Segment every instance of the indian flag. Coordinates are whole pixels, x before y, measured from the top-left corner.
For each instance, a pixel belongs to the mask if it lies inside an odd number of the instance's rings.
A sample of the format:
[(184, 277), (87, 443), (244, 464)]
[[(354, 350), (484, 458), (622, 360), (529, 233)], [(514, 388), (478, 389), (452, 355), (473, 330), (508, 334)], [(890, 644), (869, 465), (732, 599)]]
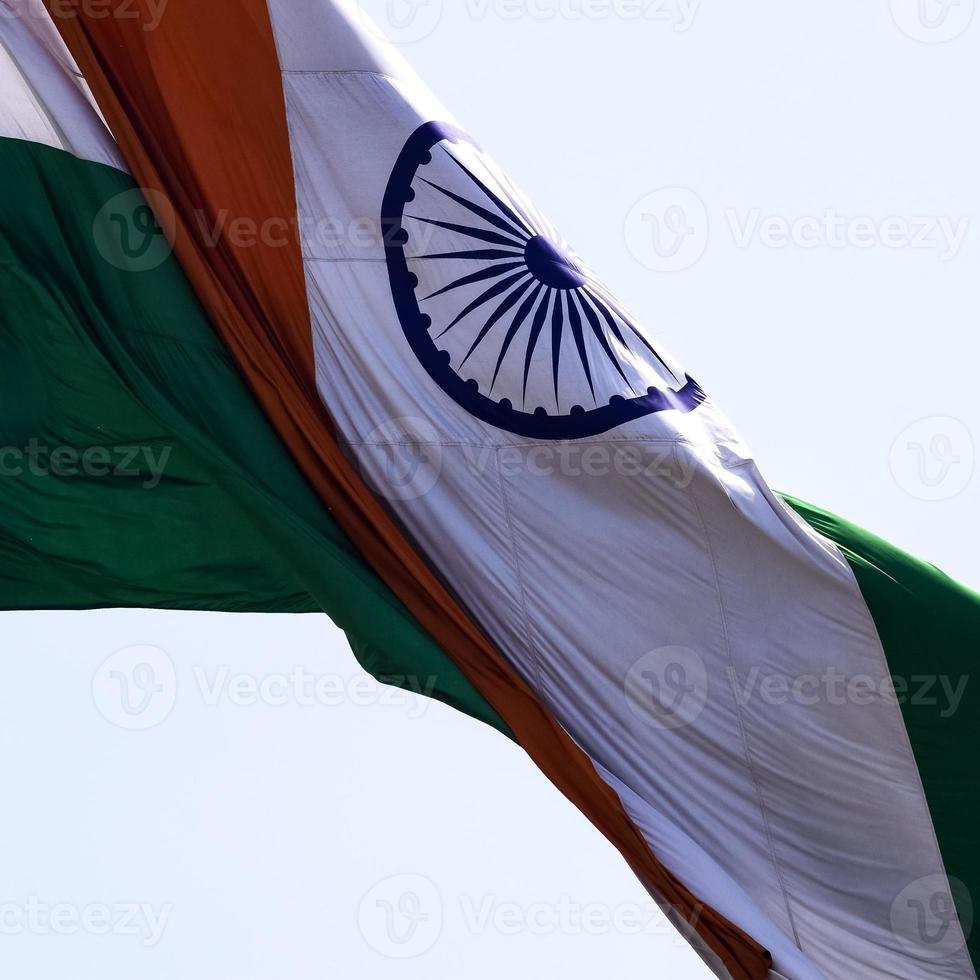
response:
[[(692, 367), (675, 360), (466, 129), (348, 4), (329, 0), (236, 2), (0, 0), (0, 603), (4, 609), (139, 607), (233, 611), (325, 611), (346, 631), (359, 661), (378, 678), (437, 677), (433, 695), (517, 740), (544, 773), (609, 839), (719, 978), (976, 978), (972, 894), (980, 885), (976, 781), (968, 769), (980, 735), (980, 695), (969, 679), (980, 628), (980, 596), (832, 514), (776, 494)], [(927, 683), (947, 696), (916, 696)]]

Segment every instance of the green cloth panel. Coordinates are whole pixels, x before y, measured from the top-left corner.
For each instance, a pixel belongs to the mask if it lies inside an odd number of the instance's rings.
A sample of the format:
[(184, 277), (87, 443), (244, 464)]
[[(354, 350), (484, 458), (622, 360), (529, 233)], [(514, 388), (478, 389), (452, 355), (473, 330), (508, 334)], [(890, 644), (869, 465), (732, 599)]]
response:
[[(507, 726), (348, 543), (277, 438), (213, 330), (176, 261), (168, 255), (157, 267), (138, 271), (140, 259), (128, 267), (120, 233), (141, 244), (149, 211), (129, 175), (43, 145), (0, 138), (0, 528), (0, 610), (126, 607), (253, 612), (326, 612), (347, 634), (360, 664), (383, 682), (434, 685), (434, 696), (511, 736)], [(152, 465), (168, 454), (158, 482)], [(82, 452), (105, 454), (78, 465)]]
[[(974, 677), (974, 662), (980, 660), (980, 596), (931, 565), (914, 558), (851, 523), (795, 498), (783, 497), (811, 527), (838, 546), (850, 564), (881, 639), (891, 674), (909, 686), (902, 698), (903, 717), (919, 769), (940, 848), (965, 927), (974, 916), (964, 914), (963, 903), (980, 901), (980, 779), (975, 768), (980, 740), (980, 679)], [(974, 967), (980, 975), (980, 929), (973, 929), (967, 940)], [(951, 710), (955, 699), (947, 695), (940, 683), (943, 677), (953, 690), (964, 692), (955, 711)]]

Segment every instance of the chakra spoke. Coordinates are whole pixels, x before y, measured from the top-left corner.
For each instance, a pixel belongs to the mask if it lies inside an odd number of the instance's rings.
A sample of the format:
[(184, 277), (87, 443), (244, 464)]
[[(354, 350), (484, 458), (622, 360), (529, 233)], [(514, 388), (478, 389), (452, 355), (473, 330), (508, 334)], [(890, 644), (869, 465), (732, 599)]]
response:
[(491, 261), (501, 259), (511, 260), (519, 258), (523, 255), (523, 251), (515, 246), (515, 251), (508, 251), (501, 249), (481, 249), (439, 253), (434, 253), (413, 257), (412, 261), (442, 259), (479, 260)]
[(572, 333), (579, 357), (588, 382), (593, 401), (597, 404), (592, 376), (586, 347), (584, 339), (582, 319), (573, 295), (569, 293), (568, 298), (569, 317)]
[(537, 298), (544, 288), (544, 284), (539, 283), (522, 304), (515, 316), (502, 344), (495, 368), (490, 390), (492, 391), (504, 360), (511, 344), (518, 331), (526, 321)]
[(446, 154), (499, 210), (504, 216), (525, 229), (528, 235), (533, 235), (537, 233), (529, 226), (527, 221), (505, 203), (478, 178), (457, 158), (446, 149)]
[(587, 312), (590, 307), (602, 314), (615, 338), (627, 351), (632, 352), (619, 327), (614, 316), (610, 312), (604, 304), (593, 298), (592, 294), (587, 289), (582, 292), (583, 306)]
[(558, 391), (561, 347), (564, 325), (563, 292), (557, 291), (555, 295), (554, 309), (552, 315), (552, 368), (556, 408), (560, 411), (559, 395)]
[(619, 360), (613, 351), (609, 343), (598, 317), (585, 297), (576, 294), (572, 301), (580, 306), (588, 321), (596, 338), (610, 362), (634, 394), (635, 390), (627, 377)]
[[(547, 219), (532, 201), (526, 201), (526, 221), (532, 225), (538, 234), (552, 237), (556, 240), (561, 239), (557, 232)], [(520, 194), (510, 179), (508, 175), (504, 174), (499, 179), (501, 188), (516, 208), (521, 206), (517, 203), (520, 198)]]
[(406, 217), (438, 227), (472, 238), (494, 244), (518, 248), (523, 248), (523, 243), (504, 236), (498, 233), (472, 227), (422, 217), (414, 215), (406, 215)]
[(519, 239), (529, 237), (526, 233), (509, 221), (470, 201), (466, 198), (438, 185), (424, 178), (419, 178), (426, 184), (499, 229)]
[(437, 337), (441, 337), (472, 312), (489, 302), (509, 289), (520, 280), (526, 277), (530, 278), (526, 271), (520, 271), (491, 287), (466, 307)]
[(458, 279), (435, 292), (423, 297), (423, 301), (437, 297), (461, 287), (499, 277), (520, 268), (526, 268), (524, 262), (513, 262), (504, 264), (493, 265)]
[(641, 342), (670, 376), (678, 384), (682, 383), (675, 373), (659, 354), (633, 322), (618, 306), (615, 301), (604, 288), (597, 284), (586, 288), (586, 292), (594, 299), (608, 321), (612, 315), (606, 304), (610, 307), (638, 338)]
[(546, 319), (549, 304), (553, 291), (549, 289), (544, 293), (534, 317), (526, 348), (523, 379), (523, 398), (526, 403), (527, 389), (530, 367), (534, 351), (540, 334)]
[(620, 305), (619, 301), (604, 284), (593, 275), (586, 274), (587, 285), (586, 289), (600, 306), (607, 306), (625, 324), (630, 327), (637, 336), (652, 352), (656, 353), (641, 332), (635, 327), (633, 319), (625, 309)]
[(611, 309), (626, 323), (630, 322), (631, 318), (627, 312), (620, 306), (619, 302), (612, 294), (602, 281), (600, 281), (589, 269), (583, 272), (589, 288), (597, 299), (601, 298), (601, 302), (608, 304)]
[(460, 366), (464, 365), (495, 324), (503, 317), (505, 313), (515, 305), (526, 291), (531, 287), (533, 280), (519, 283), (514, 289), (500, 304), (481, 330), (463, 359)]

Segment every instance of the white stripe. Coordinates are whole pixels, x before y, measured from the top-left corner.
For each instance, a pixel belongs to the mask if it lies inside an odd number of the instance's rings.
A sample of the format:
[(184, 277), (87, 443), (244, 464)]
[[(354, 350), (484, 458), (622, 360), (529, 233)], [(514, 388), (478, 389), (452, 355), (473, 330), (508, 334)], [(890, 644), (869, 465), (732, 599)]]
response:
[(84, 82), (40, 0), (0, 0), (0, 136), (37, 142), (70, 152), (79, 157), (125, 170), (121, 156)]
[[(356, 18), (320, 1), (313, 14), (276, 0), (271, 4), (281, 53), (304, 239), (319, 385), (341, 431), (408, 530), (505, 655), (532, 685), (618, 793), (659, 856), (699, 895), (770, 948), (778, 971), (794, 978), (892, 977), (922, 980), (975, 977), (960, 934), (941, 960), (926, 939), (895, 928), (892, 903), (915, 882), (946, 879), (898, 705), (878, 697), (871, 704), (785, 703), (745, 687), (762, 678), (825, 678), (831, 670), (881, 684), (889, 673), (873, 623), (845, 560), (776, 501), (728, 423), (709, 402), (688, 415), (666, 411), (572, 444), (574, 461), (558, 459), (555, 443), (530, 441), (479, 421), (443, 393), (414, 356), (394, 311), (383, 248), (347, 232), (377, 221), (389, 174), (407, 138), (423, 123), (447, 117), (413, 75), (391, 78), (398, 57), (379, 54), (372, 39), (358, 46)], [(682, 701), (678, 727), (650, 701), (644, 682), (672, 680), (694, 682)], [(615, 461), (623, 449), (639, 450), (652, 468), (642, 476), (620, 471)], [(459, 262), (438, 260), (423, 268), (434, 284), (451, 280)], [(416, 473), (394, 484), (389, 467), (399, 457)], [(453, 184), (453, 164), (440, 161), (431, 168), (440, 182)], [(583, 445), (606, 473), (593, 477), (584, 472)], [(503, 386), (521, 384), (519, 363), (507, 366)], [(488, 287), (483, 283), (457, 292), (461, 304)], [(431, 209), (454, 211), (445, 196), (425, 203)], [(406, 428), (417, 444), (406, 457)]]

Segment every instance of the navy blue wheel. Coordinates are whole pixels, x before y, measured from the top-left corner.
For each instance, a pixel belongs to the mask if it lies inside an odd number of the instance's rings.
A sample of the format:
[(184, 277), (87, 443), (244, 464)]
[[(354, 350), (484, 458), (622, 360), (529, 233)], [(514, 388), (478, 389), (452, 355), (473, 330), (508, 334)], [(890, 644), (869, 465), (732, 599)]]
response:
[(574, 439), (595, 435), (650, 414), (668, 410), (690, 412), (706, 399), (698, 384), (660, 355), (641, 329), (548, 222), (465, 133), (445, 123), (427, 123), (413, 134), (397, 160), (384, 198), (382, 216), (387, 264), (394, 303), (407, 341), (431, 379), (463, 409), (487, 423), (532, 439)]

